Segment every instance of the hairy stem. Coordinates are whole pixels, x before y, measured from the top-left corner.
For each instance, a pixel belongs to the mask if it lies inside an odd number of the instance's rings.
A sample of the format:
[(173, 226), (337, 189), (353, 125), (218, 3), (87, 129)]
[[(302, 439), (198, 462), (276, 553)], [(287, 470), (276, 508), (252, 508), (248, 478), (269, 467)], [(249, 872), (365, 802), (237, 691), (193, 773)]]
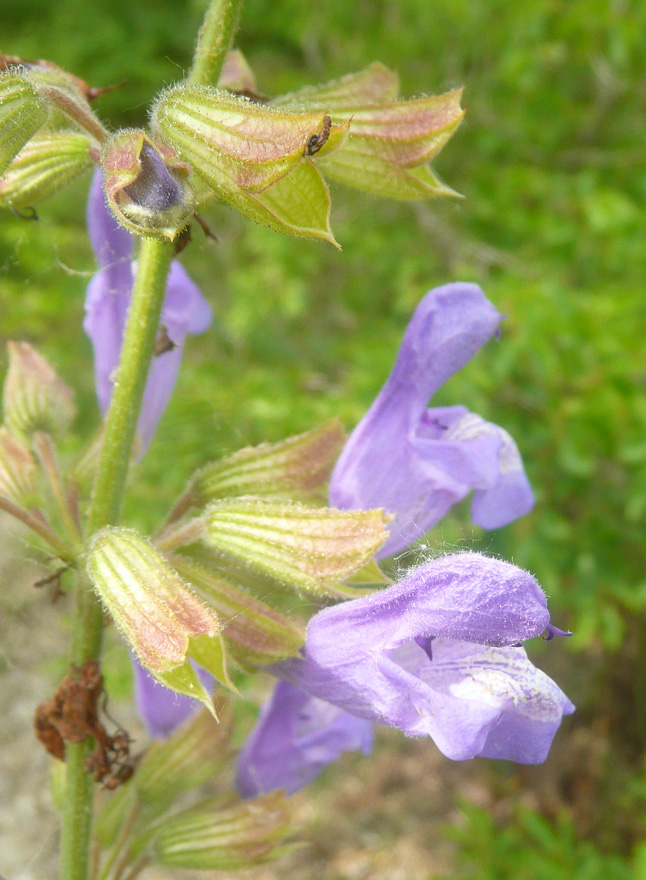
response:
[(34, 433), (33, 442), (43, 470), (46, 476), (59, 513), (61, 522), (68, 538), (75, 546), (77, 551), (81, 548), (82, 538), (78, 523), (70, 506), (70, 501), (64, 486), (58, 466), (54, 449), (49, 435), (41, 431)]
[(219, 78), (226, 55), (230, 48), (238, 25), (241, 4), (240, 0), (211, 0), (209, 7), (199, 34), (192, 68), (187, 79), (189, 83), (196, 85), (216, 85)]
[[(124, 335), (121, 359), (109, 410), (106, 418), (104, 438), (90, 506), (88, 527), (89, 535), (106, 525), (117, 523), (125, 487), (132, 445), (162, 308), (168, 271), (173, 252), (173, 245), (146, 238), (142, 243), (131, 303)], [(61, 877), (65, 880), (89, 880), (89, 853), (94, 787), (83, 765), (92, 743), (66, 744), (67, 777), (61, 839)], [(88, 659), (99, 658), (102, 644), (103, 614), (101, 606), (90, 584), (80, 578), (77, 590), (77, 605), (71, 659), (73, 665), (79, 667)]]
[[(87, 530), (90, 535), (104, 526), (118, 522), (138, 416), (151, 360), (164, 297), (168, 271), (173, 253), (172, 244), (144, 238), (140, 250), (137, 274), (123, 340), (122, 355), (106, 421), (104, 437), (90, 505)], [(83, 766), (92, 742), (66, 745), (67, 778), (62, 820), (61, 851), (61, 880), (88, 880), (94, 786)], [(194, 84), (216, 83), (238, 23), (240, 0), (212, 0), (199, 35), (193, 66), (188, 81)], [(77, 590), (77, 606), (71, 662), (79, 667), (88, 659), (99, 658), (102, 644), (103, 614), (95, 593), (81, 578)], [(101, 143), (107, 134), (100, 124), (92, 129), (93, 119), (78, 120)], [(131, 877), (144, 867), (142, 863), (132, 867)], [(70, 115), (79, 108), (62, 106)], [(60, 106), (59, 95), (50, 95)]]
[(28, 511), (17, 504), (10, 499), (0, 496), (0, 509), (17, 519), (45, 540), (52, 548), (61, 560), (72, 565), (75, 563), (75, 555), (73, 551), (58, 535), (43, 515), (35, 511)]
[(109, 134), (87, 104), (80, 100), (76, 100), (65, 91), (54, 86), (48, 86), (41, 89), (42, 93), (70, 118), (79, 125), (100, 144), (104, 143)]

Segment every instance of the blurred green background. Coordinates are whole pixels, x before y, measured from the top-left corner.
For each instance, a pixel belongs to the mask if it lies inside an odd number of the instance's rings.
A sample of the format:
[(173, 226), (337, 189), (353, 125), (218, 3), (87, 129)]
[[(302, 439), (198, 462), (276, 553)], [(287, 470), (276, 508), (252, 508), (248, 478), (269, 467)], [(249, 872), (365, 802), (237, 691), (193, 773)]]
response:
[[(470, 773), (485, 773), (492, 799), (505, 802), (502, 810), (467, 807), (452, 832), (458, 839), (456, 874), (492, 880), (646, 878), (646, 850), (639, 845), (646, 818), (646, 780), (642, 760), (646, 736), (646, 549), (642, 524), (646, 510), (645, 217), (646, 4), (624, 0), (526, 0), (521, 5), (502, 0), (328, 0), (312, 5), (292, 0), (246, 0), (238, 43), (255, 69), (260, 89), (270, 95), (340, 75), (379, 60), (400, 73), (403, 96), (444, 91), (465, 84), (466, 121), (433, 165), (442, 179), (465, 196), (463, 201), (404, 204), (381, 201), (333, 186), (333, 228), (344, 253), (321, 244), (288, 239), (246, 222), (224, 206), (207, 213), (219, 242), (206, 241), (198, 230), (182, 259), (214, 307), (213, 329), (188, 343), (183, 373), (152, 448), (139, 469), (128, 519), (144, 527), (153, 524), (195, 466), (218, 453), (307, 429), (338, 413), (350, 429), (368, 407), (390, 370), (404, 327), (425, 291), (453, 279), (476, 281), (506, 317), (501, 342), (493, 342), (437, 394), (436, 405), (460, 403), (506, 428), (516, 439), (539, 500), (533, 514), (496, 534), (484, 535), (470, 525), (466, 505), (426, 538), (433, 548), (471, 545), (504, 556), (533, 571), (550, 596), (553, 621), (575, 631), (573, 640), (529, 648), (580, 707), (560, 737), (556, 756), (536, 772), (551, 778), (550, 796), (523, 807), (509, 794), (540, 778), (508, 767), (492, 773), (476, 761)], [(205, 2), (160, 0), (0, 1), (3, 51), (27, 58), (47, 57), (95, 85), (126, 84), (98, 101), (98, 111), (110, 125), (142, 125), (152, 94), (186, 70)], [(80, 428), (87, 436), (97, 419), (89, 344), (81, 333), (84, 291), (95, 265), (84, 232), (85, 180), (39, 208), (39, 223), (2, 213), (0, 226), (0, 337), (26, 339), (37, 346), (79, 392)]]

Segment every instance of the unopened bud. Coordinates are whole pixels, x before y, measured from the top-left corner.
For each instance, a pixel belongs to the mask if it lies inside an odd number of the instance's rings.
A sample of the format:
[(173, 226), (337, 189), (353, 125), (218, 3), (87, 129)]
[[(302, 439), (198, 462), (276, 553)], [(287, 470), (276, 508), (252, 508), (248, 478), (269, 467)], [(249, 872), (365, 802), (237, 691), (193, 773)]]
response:
[(9, 366), (3, 389), (3, 400), (5, 423), (10, 433), (19, 438), (28, 438), (36, 432), (41, 431), (55, 436), (62, 434), (69, 428), (75, 413), (72, 391), (58, 376), (48, 363), (27, 343), (8, 342)]
[(213, 703), (189, 661), (190, 656), (221, 682), (229, 686), (222, 644), (219, 636), (220, 624), (212, 613), (193, 595), (188, 586), (154, 547), (134, 530), (105, 528), (92, 537), (86, 560), (88, 574), (96, 590), (119, 629), (126, 638), (144, 666), (165, 686), (201, 701), (214, 714)]
[(243, 53), (239, 50), (231, 50), (226, 57), (218, 83), (218, 88), (227, 90), (246, 97), (257, 100), (259, 96), (257, 90), (255, 76)]
[(37, 492), (37, 470), (35, 461), (29, 450), (10, 434), (3, 425), (0, 429), (0, 495), (27, 507)]
[(109, 138), (102, 151), (101, 164), (104, 174), (106, 194), (111, 208), (123, 225), (140, 235), (172, 240), (187, 224), (194, 211), (194, 196), (187, 182), (190, 171), (189, 166), (179, 160), (175, 151), (167, 146), (154, 142), (141, 130), (123, 130)]
[(205, 526), (203, 540), (214, 552), (222, 566), (221, 570), (239, 582), (247, 584), (244, 579), (265, 578), (274, 583), (320, 595), (336, 594), (335, 585), (363, 567), (382, 544), (387, 535), (381, 510), (359, 511), (343, 511), (247, 497), (216, 502), (206, 507), (203, 517)]
[(71, 124), (75, 123), (101, 144), (107, 135), (100, 121), (91, 108), (89, 102), (91, 98), (103, 90), (93, 90), (82, 80), (49, 61), (43, 60), (31, 61), (0, 54), (0, 70), (4, 70), (22, 77), (32, 85), (48, 109), (45, 129), (49, 132), (70, 129)]
[(195, 506), (202, 506), (214, 500), (245, 495), (281, 497), (290, 500), (307, 501), (321, 496), (345, 441), (345, 434), (339, 419), (334, 419), (317, 428), (274, 444), (262, 444), (256, 447), (248, 447), (204, 466), (193, 477), (191, 489)]
[(152, 841), (153, 860), (167, 867), (232, 871), (262, 863), (279, 854), (277, 850), (289, 831), (289, 811), (284, 792), (280, 791), (236, 804), (226, 809), (218, 809), (215, 801), (207, 801), (176, 814), (162, 822)]
[(39, 134), (28, 142), (13, 160), (0, 180), (0, 207), (9, 207), (17, 209), (28, 207), (46, 198), (93, 165), (89, 152), (93, 142), (83, 134), (69, 131), (46, 134)]
[(0, 175), (22, 148), (47, 120), (48, 112), (46, 104), (39, 96), (35, 88), (27, 81), (14, 73), (8, 72), (0, 74)]

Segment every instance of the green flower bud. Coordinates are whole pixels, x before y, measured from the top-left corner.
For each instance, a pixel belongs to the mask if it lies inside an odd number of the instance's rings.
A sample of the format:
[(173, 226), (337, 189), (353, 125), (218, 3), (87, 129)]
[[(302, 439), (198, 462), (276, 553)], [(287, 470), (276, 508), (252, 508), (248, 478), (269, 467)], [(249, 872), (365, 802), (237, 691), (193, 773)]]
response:
[(29, 450), (10, 434), (6, 427), (0, 426), (0, 494), (20, 505), (30, 506), (37, 493), (38, 488), (36, 463)]
[(153, 108), (152, 123), (155, 134), (174, 147), (216, 195), (253, 219), (287, 234), (333, 240), (329, 225), (329, 195), (326, 185), (309, 157), (319, 153), (323, 155), (339, 147), (346, 137), (348, 124), (333, 125), (325, 112), (292, 112), (275, 110), (222, 90), (181, 85), (163, 92)]
[(219, 870), (235, 870), (262, 863), (281, 854), (280, 845), (289, 832), (289, 811), (284, 792), (280, 791), (236, 804), (225, 809), (218, 809), (215, 801), (204, 802), (174, 815), (162, 822), (152, 842), (153, 859), (166, 867)]
[(30, 82), (47, 107), (48, 115), (44, 129), (49, 132), (69, 129), (74, 123), (78, 125), (80, 130), (86, 131), (101, 144), (108, 134), (90, 107), (89, 101), (104, 90), (91, 88), (84, 81), (47, 60), (30, 61), (13, 56), (7, 56), (0, 53), (0, 69), (17, 75)]
[(73, 392), (62, 381), (50, 366), (32, 347), (25, 343), (8, 342), (9, 366), (3, 389), (3, 402), (6, 427), (14, 437), (28, 439), (39, 430), (52, 435), (60, 435), (68, 430), (75, 414)]
[(16, 155), (29, 140), (47, 121), (48, 113), (47, 105), (39, 96), (34, 86), (23, 78), (11, 72), (0, 73), (0, 173), (1, 175)]
[(188, 659), (193, 658), (223, 684), (230, 686), (219, 632), (220, 624), (213, 613), (197, 599), (188, 586), (154, 547), (135, 531), (107, 527), (95, 534), (91, 540), (86, 561), (88, 574), (96, 590), (120, 631), (126, 638), (144, 666), (165, 686), (201, 701), (214, 715), (213, 703)]
[(210, 504), (201, 517), (167, 531), (159, 542), (166, 549), (200, 541), (210, 548), (212, 561), (222, 576), (236, 583), (262, 590), (270, 587), (281, 586), (321, 595), (338, 595), (335, 583), (352, 575), (367, 563), (387, 537), (382, 510), (344, 511), (252, 497), (228, 499)]
[(190, 492), (195, 506), (203, 506), (214, 500), (245, 495), (281, 497), (290, 500), (306, 501), (322, 496), (324, 487), (328, 480), (345, 441), (345, 434), (339, 419), (334, 419), (317, 428), (275, 444), (262, 444), (256, 447), (249, 447), (203, 466), (192, 479)]
[(0, 182), (0, 207), (9, 207), (18, 209), (30, 206), (46, 198), (71, 181), (84, 171), (92, 167), (90, 152), (93, 143), (86, 135), (69, 131), (61, 131), (53, 133), (38, 134), (27, 143), (10, 164)]
[(139, 235), (173, 240), (186, 225), (194, 212), (194, 195), (186, 180), (190, 172), (189, 166), (179, 160), (174, 150), (167, 146), (154, 142), (142, 130), (122, 130), (109, 138), (103, 147), (101, 160), (108, 203), (122, 224)]

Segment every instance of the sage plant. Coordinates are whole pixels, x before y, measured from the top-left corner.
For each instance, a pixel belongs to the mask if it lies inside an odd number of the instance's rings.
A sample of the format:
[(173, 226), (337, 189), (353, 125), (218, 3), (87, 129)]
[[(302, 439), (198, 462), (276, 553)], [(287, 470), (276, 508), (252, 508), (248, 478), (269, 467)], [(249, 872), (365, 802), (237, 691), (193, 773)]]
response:
[[(109, 131), (91, 106), (100, 91), (51, 63), (0, 55), (0, 207), (29, 208), (78, 176), (94, 170), (88, 204), (88, 230), (99, 267), (88, 288), (84, 326), (93, 343), (97, 394), (104, 421), (76, 461), (66, 465), (58, 444), (73, 425), (73, 394), (44, 359), (26, 343), (10, 342), (0, 435), (0, 508), (30, 528), (50, 556), (53, 581), (66, 569), (74, 573), (74, 618), (68, 675), (35, 713), (35, 733), (52, 758), (61, 815), (61, 880), (131, 880), (151, 866), (234, 870), (280, 856), (291, 833), (288, 797), (347, 749), (370, 752), (374, 722), (397, 727), (410, 736), (431, 736), (445, 756), (458, 761), (479, 755), (527, 763), (543, 762), (563, 715), (575, 709), (557, 685), (529, 662), (521, 643), (538, 635), (565, 634), (550, 624), (544, 593), (531, 575), (506, 562), (472, 552), (438, 557), (392, 579), (380, 561), (406, 548), (473, 490), (473, 521), (485, 528), (497, 528), (528, 512), (534, 501), (516, 445), (507, 432), (458, 406), (427, 409), (428, 399), (498, 330), (501, 316), (476, 285), (452, 283), (428, 293), (414, 314), (387, 385), (347, 442), (338, 419), (276, 444), (243, 449), (200, 467), (151, 537), (138, 532), (120, 517), (130, 461), (145, 454), (173, 388), (187, 335), (208, 332), (211, 308), (177, 259), (203, 206), (216, 199), (281, 234), (337, 245), (330, 224), (329, 178), (378, 196), (412, 201), (453, 195), (427, 164), (451, 138), (463, 115), (459, 92), (400, 101), (397, 76), (378, 63), (341, 79), (268, 100), (261, 92), (245, 57), (232, 47), (238, 20), (239, 0), (213, 0), (207, 11), (189, 75), (154, 98), (148, 128)], [(153, 740), (134, 761), (131, 738), (103, 712), (102, 637), (109, 618), (134, 656), (137, 705)], [(237, 683), (264, 670), (279, 682), (237, 760), (237, 792), (223, 792), (221, 775), (236, 759), (230, 747)], [(308, 620), (287, 611), (289, 594), (305, 595), (325, 607)]]

